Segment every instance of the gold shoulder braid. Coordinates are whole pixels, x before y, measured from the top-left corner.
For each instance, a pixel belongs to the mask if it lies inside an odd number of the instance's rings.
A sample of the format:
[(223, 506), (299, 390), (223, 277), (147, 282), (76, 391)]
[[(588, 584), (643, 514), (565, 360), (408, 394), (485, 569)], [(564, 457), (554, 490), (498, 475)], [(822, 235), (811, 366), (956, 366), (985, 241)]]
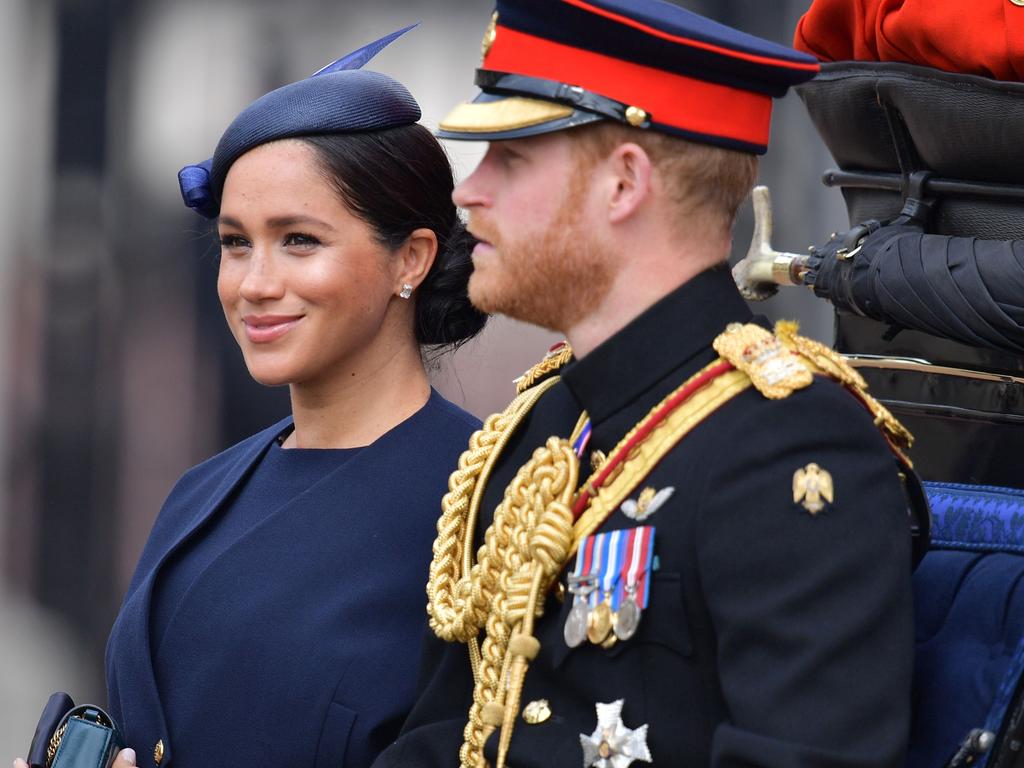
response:
[[(712, 412), (753, 385), (766, 397), (779, 399), (811, 384), (815, 371), (838, 379), (857, 394), (876, 416), (876, 422), (896, 436), (903, 427), (860, 387), (856, 372), (828, 348), (796, 335), (795, 325), (780, 326), (777, 336), (754, 324), (734, 324), (715, 340), (714, 347), (722, 357), (700, 371), (662, 401), (625, 436), (578, 492), (579, 460), (571, 446), (584, 421), (582, 416), (569, 440), (553, 437), (537, 450), (507, 488), (473, 564), (471, 551), (479, 504), (491, 470), (516, 427), (558, 377), (542, 379), (571, 358), (571, 349), (557, 349), (520, 379), (520, 394), (503, 413), (488, 418), (481, 430), (474, 434), (444, 497), (428, 587), (430, 626), (441, 639), (468, 643), (474, 675), (473, 699), (459, 755), (461, 768), (484, 768), (483, 746), (495, 728), (501, 727), (497, 767), (504, 767), (528, 665), (541, 648), (532, 634), (534, 620), (543, 614), (543, 597), (586, 535), (596, 530), (671, 449)], [(476, 648), (480, 631), (486, 632), (482, 647)]]
[(914, 437), (887, 408), (870, 395), (865, 380), (841, 355), (829, 347), (812, 339), (798, 335), (798, 323), (791, 321), (779, 321), (775, 326), (775, 335), (782, 344), (804, 359), (814, 370), (839, 382), (859, 398), (872, 414), (876, 426), (880, 430), (894, 452), (912, 469), (912, 463), (905, 453), (913, 444)]
[[(491, 415), (474, 435), (449, 480), (449, 491), (443, 499), (427, 589), (430, 627), (443, 641), (468, 643), (474, 678), (474, 698), (460, 756), (462, 766), (483, 765), (482, 748), (487, 736), (505, 719), (501, 703), (505, 690), (497, 683), (507, 675), (506, 656), (511, 652), (514, 665), (522, 667), (538, 645), (531, 635), (537, 597), (544, 594), (563, 565), (571, 538), (572, 517), (568, 505), (578, 481), (578, 463), (569, 442), (552, 438), (516, 476), (485, 535), (475, 565), (472, 561), (472, 542), (482, 494), (493, 466), (513, 433), (541, 396), (559, 380), (557, 375), (532, 384), (555, 371), (571, 358), (571, 348), (563, 343), (517, 381), (519, 396), (500, 414)], [(482, 649), (476, 644), (481, 628), (488, 631)], [(525, 634), (511, 637), (511, 629), (519, 626)], [(516, 706), (508, 710), (514, 719)], [(511, 735), (512, 725), (504, 729)]]
[(563, 341), (553, 346), (541, 361), (515, 380), (517, 391), (520, 395), (533, 386), (536, 382), (565, 365), (571, 359), (573, 352), (568, 342)]
[(812, 372), (799, 357), (792, 355), (782, 346), (781, 341), (759, 325), (733, 323), (713, 341), (713, 349), (749, 377), (752, 384), (768, 399), (779, 399), (787, 397), (794, 391), (810, 385), (813, 380)]
[(475, 679), (479, 660), (476, 637), (485, 620), (489, 597), (478, 589), (471, 594), (472, 539), (481, 498), (492, 468), (503, 448), (521, 422), (544, 393), (559, 380), (557, 376), (548, 378), (532, 389), (529, 384), (555, 371), (571, 358), (572, 350), (565, 342), (547, 353), (544, 359), (517, 381), (519, 394), (503, 412), (489, 416), (480, 429), (471, 436), (468, 449), (460, 456), (457, 470), (450, 476), (448, 492), (442, 501), (442, 515), (438, 523), (438, 536), (433, 545), (433, 558), (427, 590), (430, 625), (440, 638), (450, 642), (468, 642)]

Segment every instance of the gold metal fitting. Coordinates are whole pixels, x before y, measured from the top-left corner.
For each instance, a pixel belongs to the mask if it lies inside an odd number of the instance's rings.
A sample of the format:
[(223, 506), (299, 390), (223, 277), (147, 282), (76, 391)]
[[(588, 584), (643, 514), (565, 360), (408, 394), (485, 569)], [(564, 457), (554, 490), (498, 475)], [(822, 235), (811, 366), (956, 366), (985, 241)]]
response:
[(534, 637), (530, 635), (516, 634), (510, 640), (508, 646), (508, 651), (514, 656), (521, 656), (529, 660), (533, 660), (538, 655), (540, 648), (540, 642)]
[(163, 759), (165, 751), (164, 744), (161, 738), (155, 745), (153, 755), (154, 763), (158, 766), (160, 765)]
[(484, 724), (497, 727), (502, 725), (504, 718), (504, 706), (497, 702), (491, 701), (484, 705), (481, 711), (481, 719)]
[(631, 126), (638, 127), (647, 121), (648, 117), (648, 113), (644, 110), (636, 106), (630, 106), (626, 109), (625, 116), (627, 121)]

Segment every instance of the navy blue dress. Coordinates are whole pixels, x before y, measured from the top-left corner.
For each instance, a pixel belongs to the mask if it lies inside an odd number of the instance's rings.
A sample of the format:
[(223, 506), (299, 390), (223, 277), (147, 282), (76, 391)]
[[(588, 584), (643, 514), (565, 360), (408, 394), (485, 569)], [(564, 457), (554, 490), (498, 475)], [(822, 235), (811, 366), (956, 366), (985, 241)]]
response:
[(171, 492), (153, 528), (111, 634), (107, 650), (108, 704), (143, 766), (267, 765), (365, 767), (396, 735), (414, 698), (419, 650), (426, 624), (424, 587), (441, 495), (477, 420), (433, 392), (424, 408), (363, 449), (318, 451), (280, 448), (276, 439), (290, 430), (291, 420), (281, 422), (188, 471)]

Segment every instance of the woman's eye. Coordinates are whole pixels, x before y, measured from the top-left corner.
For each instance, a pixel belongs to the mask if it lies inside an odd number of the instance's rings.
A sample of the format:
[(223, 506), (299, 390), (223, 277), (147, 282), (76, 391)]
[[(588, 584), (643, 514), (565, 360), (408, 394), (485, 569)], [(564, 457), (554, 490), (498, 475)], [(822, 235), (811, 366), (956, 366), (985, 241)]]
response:
[(220, 244), (223, 249), (235, 249), (247, 247), (249, 244), (247, 240), (239, 235), (235, 234), (225, 234), (220, 236)]
[(290, 233), (284, 237), (284, 245), (288, 247), (312, 247), (320, 244), (320, 240), (313, 236), (300, 233)]

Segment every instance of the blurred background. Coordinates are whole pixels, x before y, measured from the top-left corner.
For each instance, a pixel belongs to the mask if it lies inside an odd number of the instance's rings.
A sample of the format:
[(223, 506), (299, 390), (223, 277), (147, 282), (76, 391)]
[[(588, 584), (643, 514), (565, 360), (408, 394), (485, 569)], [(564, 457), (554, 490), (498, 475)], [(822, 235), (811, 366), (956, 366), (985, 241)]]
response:
[[(377, 0), (371, 3), (310, 0), (0, 0), (0, 168), (0, 403), (0, 762), (25, 753), (41, 707), (52, 690), (66, 689), (79, 701), (104, 702), (102, 655), (106, 636), (146, 536), (168, 490), (186, 468), (287, 414), (287, 391), (254, 385), (223, 323), (215, 293), (216, 251), (210, 225), (182, 207), (176, 181), (179, 167), (208, 157), (226, 124), (251, 100), (280, 85), (306, 76), (341, 54), (416, 20), (424, 24), (380, 55), (370, 66), (404, 81), (419, 100), (432, 129), (454, 103), (473, 94), (472, 78), (492, 6), (488, 0)], [(797, 251), (847, 224), (840, 195), (821, 186), (820, 173), (831, 164), (797, 97), (789, 95), (775, 110), (772, 150), (763, 162), (761, 180), (774, 190), (776, 248)], [(540, 357), (556, 337), (544, 331), (499, 319), (476, 341), (441, 362), (434, 374), (437, 386), (451, 399), (481, 416), (504, 406), (513, 392), (511, 381)], [(761, 36), (786, 43), (810, 0), (688, 0), (679, 4)], [(756, 308), (773, 317), (798, 317), (809, 335), (831, 341), (831, 311), (809, 294), (792, 290)], [(448, 146), (458, 176), (471, 171), (484, 146), (458, 143)], [(752, 217), (748, 206), (737, 227), (734, 259), (743, 256), (749, 242)]]

